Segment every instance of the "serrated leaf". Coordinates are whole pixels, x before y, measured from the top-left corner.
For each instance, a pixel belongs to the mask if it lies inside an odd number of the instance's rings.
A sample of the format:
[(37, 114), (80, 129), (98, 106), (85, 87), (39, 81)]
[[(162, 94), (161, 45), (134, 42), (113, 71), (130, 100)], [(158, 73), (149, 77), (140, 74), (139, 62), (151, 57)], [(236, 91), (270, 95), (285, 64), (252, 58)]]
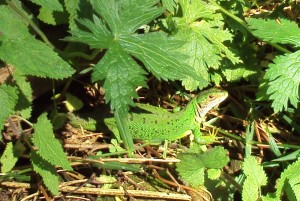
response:
[[(228, 31), (223, 29), (224, 24), (222, 21), (221, 15), (215, 13), (217, 8), (202, 1), (190, 0), (182, 0), (178, 2), (182, 8), (183, 16), (180, 18), (174, 18), (179, 27), (175, 37), (188, 43), (180, 48), (180, 52), (189, 55), (189, 59), (185, 61), (196, 70), (198, 76), (203, 78), (207, 82), (197, 82), (189, 78), (184, 79), (183, 83), (187, 89), (192, 90), (199, 88), (203, 88), (207, 86), (209, 81), (219, 82), (216, 80), (212, 80), (208, 72), (209, 68), (218, 69), (221, 65), (221, 61), (227, 58), (232, 64), (241, 63), (240, 59), (230, 50), (230, 48), (224, 45), (224, 41), (232, 41), (232, 36)], [(198, 22), (200, 18), (202, 22)]]
[(47, 78), (60, 79), (66, 78), (71, 76), (75, 71), (70, 65), (61, 58), (49, 47), (45, 44), (30, 36), (27, 38), (22, 38), (11, 40), (7, 40), (3, 41), (0, 50), (0, 58), (7, 63), (12, 64), (15, 68), (19, 70), (21, 74), (26, 75), (30, 75)]
[(257, 199), (260, 194), (260, 190), (261, 186), (263, 186), (267, 184), (267, 177), (264, 171), (262, 166), (260, 166), (255, 158), (256, 157), (251, 156), (244, 159), (243, 168), (244, 173), (246, 176), (246, 180), (244, 181), (242, 194), (243, 200), (249, 201), (252, 200), (257, 200)]
[(300, 73), (299, 67), (300, 57), (300, 51), (296, 51), (296, 52), (279, 56), (276, 57), (273, 61), (274, 63), (269, 65), (269, 68), (264, 76), (264, 80), (260, 87), (260, 90), (258, 94), (258, 99), (268, 100), (272, 100), (272, 106), (275, 112), (279, 112), (288, 108), (288, 100), (296, 108), (299, 101), (299, 95)]
[(33, 100), (32, 95), (32, 89), (30, 84), (31, 83), (26, 80), (26, 76), (24, 76), (20, 75), (18, 71), (16, 71), (13, 73), (13, 77), (17, 84), (19, 88), (20, 92), (18, 95), (18, 102), (16, 106), (15, 110), (19, 112), (23, 118), (27, 119), (31, 117), (31, 113), (32, 109), (31, 104)]
[(52, 25), (67, 24), (69, 23), (68, 18), (69, 17), (68, 13), (64, 11), (65, 12), (57, 11), (53, 11), (52, 9), (44, 8), (46, 7), (41, 7), (39, 11), (38, 19), (39, 19), (45, 23), (48, 24)]
[(251, 176), (251, 178), (245, 180), (243, 184), (242, 199), (244, 201), (249, 201), (258, 200), (259, 191), (257, 187), (252, 184), (256, 182), (254, 180)]
[(34, 131), (33, 140), (34, 144), (38, 149), (37, 154), (38, 154), (44, 159), (53, 165), (61, 166), (62, 167), (67, 170), (72, 170), (72, 168), (63, 150), (62, 146), (58, 140), (55, 137), (53, 133), (53, 129), (52, 125), (48, 119), (46, 113), (43, 113), (38, 119), (37, 123), (33, 125)]
[(273, 43), (292, 44), (298, 46), (300, 46), (300, 33), (299, 28), (296, 22), (286, 19), (282, 18), (278, 18), (277, 21), (274, 19), (270, 19), (266, 20), (262, 19), (255, 19), (251, 18), (247, 20), (247, 21), (249, 25), (249, 28), (253, 30), (253, 34), (258, 37), (265, 41), (268, 41)]
[(267, 181), (267, 177), (264, 171), (262, 166), (258, 164), (257, 160), (252, 156), (245, 158), (243, 165), (243, 169), (244, 173), (247, 177), (252, 177), (253, 179), (257, 185), (257, 186), (261, 186), (266, 185)]
[(54, 166), (44, 159), (38, 154), (34, 151), (31, 151), (31, 155), (30, 153), (31, 158), (31, 162), (33, 166), (34, 171), (38, 173), (42, 178), (45, 185), (52, 194), (57, 195), (58, 195), (59, 191), (58, 190), (59, 184), (58, 179), (59, 179), (55, 169)]
[(181, 162), (177, 164), (177, 168), (176, 169), (179, 173), (181, 177), (191, 185), (194, 187), (198, 187), (203, 184), (204, 180), (204, 172), (205, 168), (218, 169), (223, 168), (229, 161), (226, 150), (222, 147), (216, 147), (202, 154), (188, 153), (182, 153), (178, 155), (178, 157), (181, 161)]
[(13, 39), (21, 37), (25, 37), (30, 36), (28, 29), (24, 21), (14, 12), (7, 6), (2, 6), (4, 5), (0, 6), (0, 23), (1, 25), (0, 30), (2, 34), (0, 39), (3, 38), (2, 40), (7, 39)]
[(3, 84), (1, 85), (0, 86), (0, 105), (3, 106), (0, 110), (0, 132), (3, 128), (3, 124), (5, 120), (9, 117), (9, 115), (13, 113), (16, 105), (17, 103), (18, 96), (18, 92), (16, 88), (14, 87)]
[[(69, 26), (71, 30), (75, 29), (76, 27), (75, 20), (78, 16), (77, 11), (78, 11), (80, 7), (79, 8), (80, 4), (79, 5), (80, 1), (80, 0), (64, 0), (66, 10), (69, 14)], [(81, 9), (82, 11), (82, 8)]]
[(191, 186), (196, 187), (203, 185), (204, 181), (204, 170), (205, 170), (204, 166), (200, 160), (198, 160), (197, 154), (187, 153), (183, 154), (179, 154), (177, 158), (181, 160), (181, 162), (176, 164), (176, 169), (184, 181), (188, 182)]
[(164, 8), (158, 7), (156, 5), (159, 0), (134, 0), (128, 1), (129, 0), (119, 1), (111, 0), (113, 1), (99, 0), (93, 0), (92, 3), (95, 9), (105, 20), (109, 27), (111, 31), (114, 35), (134, 33), (140, 26), (147, 24), (160, 15), (164, 10)]
[(0, 17), (1, 31), (3, 34), (1, 38), (0, 49), (0, 58), (5, 62), (13, 65), (21, 74), (26, 75), (32, 75), (41, 77), (45, 77), (57, 79), (62, 79), (71, 76), (75, 71), (70, 65), (61, 58), (49, 47), (29, 34), (27, 26), (12, 10), (5, 6), (0, 6)]
[(145, 76), (146, 72), (138, 66), (136, 62), (131, 58), (129, 54), (124, 51), (117, 43), (113, 46), (107, 51), (105, 55), (101, 60), (95, 67), (92, 76), (92, 80), (95, 81), (105, 79), (104, 85), (106, 98), (107, 102), (111, 101), (112, 109), (121, 109), (126, 108), (128, 111), (128, 105), (133, 105), (132, 97), (137, 97), (135, 90), (137, 85), (146, 87)]
[[(299, 170), (300, 168), (300, 159), (297, 160), (297, 161), (289, 165), (281, 174), (280, 179), (279, 178), (277, 182), (276, 195), (279, 200), (280, 198), (280, 197), (284, 191), (288, 191), (287, 197), (292, 199), (296, 197), (298, 201), (300, 198), (300, 184), (299, 186), (300, 180)], [(292, 188), (292, 192), (291, 190)]]
[(39, 5), (48, 9), (50, 9), (54, 11), (63, 11), (63, 6), (60, 2), (59, 0), (50, 0), (52, 1), (46, 0), (30, 0), (33, 2)]
[(18, 158), (18, 157), (14, 151), (12, 142), (8, 142), (4, 151), (1, 157), (0, 162), (2, 164), (1, 169), (1, 173), (5, 173), (9, 171), (14, 167), (16, 162), (17, 162)]
[(224, 167), (229, 161), (229, 157), (227, 156), (227, 152), (223, 147), (217, 146), (200, 155), (199, 158), (205, 166), (206, 168), (210, 168), (219, 169)]
[[(133, 33), (141, 26), (148, 23), (162, 13), (163, 9), (155, 6), (158, 1), (154, 0), (149, 1), (143, 0), (125, 1), (102, 1), (92, 1), (93, 6), (102, 19), (94, 15), (92, 21), (86, 19), (77, 21), (89, 31), (84, 30), (74, 30), (70, 32), (74, 35), (66, 39), (73, 41), (86, 43), (93, 48), (99, 48), (108, 49), (105, 55), (96, 66), (93, 75), (93, 81), (105, 79), (106, 100), (111, 101), (112, 108), (118, 108), (126, 113), (128, 110), (128, 104), (132, 104), (131, 97), (138, 96), (134, 90), (138, 86), (145, 86), (144, 78), (144, 72), (136, 63), (131, 56), (133, 56), (143, 62), (147, 69), (151, 71), (156, 77), (164, 79), (181, 79), (185, 77), (192, 77), (199, 81), (203, 81), (195, 73), (191, 67), (182, 62), (182, 56), (173, 50), (168, 43), (175, 44), (174, 40), (161, 34), (141, 34), (137, 35)], [(126, 71), (130, 71), (134, 75), (129, 75)]]
[[(196, 80), (194, 81), (207, 83), (205, 80), (195, 74), (195, 72), (190, 66), (178, 59), (181, 57), (180, 54), (171, 51), (167, 52), (164, 46), (160, 46), (160, 44), (164, 44), (166, 40), (172, 41), (171, 37), (169, 39), (157, 33), (148, 33), (141, 36), (137, 35), (121, 37), (120, 42), (123, 48), (143, 62), (147, 69), (153, 73), (158, 79), (168, 79), (172, 80), (177, 79), (181, 80), (190, 77)], [(151, 43), (156, 37), (156, 44)]]

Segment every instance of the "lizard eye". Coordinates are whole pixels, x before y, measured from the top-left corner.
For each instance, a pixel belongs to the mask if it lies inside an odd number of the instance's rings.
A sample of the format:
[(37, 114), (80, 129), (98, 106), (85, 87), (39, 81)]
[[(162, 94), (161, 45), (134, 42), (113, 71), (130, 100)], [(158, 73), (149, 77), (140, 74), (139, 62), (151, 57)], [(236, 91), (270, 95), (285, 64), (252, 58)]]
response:
[(209, 98), (212, 99), (215, 97), (213, 95), (209, 95)]

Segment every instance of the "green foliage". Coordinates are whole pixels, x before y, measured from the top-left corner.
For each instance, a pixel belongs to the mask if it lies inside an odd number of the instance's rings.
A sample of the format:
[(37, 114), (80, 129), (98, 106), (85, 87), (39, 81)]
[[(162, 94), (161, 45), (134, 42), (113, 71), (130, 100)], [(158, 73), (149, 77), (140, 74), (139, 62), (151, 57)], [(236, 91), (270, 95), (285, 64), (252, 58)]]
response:
[(277, 187), (276, 194), (277, 198), (280, 198), (283, 193), (284, 192), (285, 192), (288, 199), (289, 200), (300, 200), (300, 184), (299, 186), (300, 180), (299, 170), (300, 168), (300, 160), (298, 159), (297, 161), (289, 165), (282, 173), (280, 178), (277, 182)]
[[(0, 105), (2, 105), (0, 115), (0, 132), (3, 128), (3, 124), (4, 122), (8, 117), (10, 115), (13, 113), (16, 105), (18, 96), (18, 92), (16, 88), (14, 87), (3, 84), (1, 85), (0, 86)], [(2, 139), (2, 136), (1, 137)]]
[(37, 153), (42, 158), (47, 161), (54, 166), (56, 166), (54, 165), (60, 166), (67, 170), (72, 170), (72, 168), (69, 163), (63, 150), (61, 145), (57, 139), (55, 137), (53, 133), (53, 130), (51, 122), (47, 119), (46, 113), (43, 113), (38, 119), (38, 121), (33, 127), (35, 131), (33, 138), (34, 145), (38, 148)]
[[(298, 68), (299, 58), (300, 51), (296, 51), (293, 53), (289, 53), (282, 55), (276, 57), (273, 61), (273, 63), (268, 66), (269, 68), (264, 76), (263, 81), (260, 86), (260, 90), (257, 97), (261, 100), (269, 100), (273, 101), (272, 106), (275, 112), (279, 112), (288, 109), (288, 101), (296, 108), (299, 101), (299, 95), (300, 73)], [(268, 42), (276, 43), (289, 44), (299, 46), (300, 42), (299, 37), (300, 36), (299, 31), (298, 25), (295, 23), (285, 19), (279, 19), (280, 23), (274, 20), (250, 19), (248, 21), (250, 28), (254, 30), (253, 33), (260, 38)]]
[[(73, 36), (68, 38), (68, 40), (85, 43), (94, 48), (108, 49), (104, 57), (95, 66), (92, 76), (92, 81), (105, 80), (104, 84), (106, 101), (111, 101), (112, 108), (126, 113), (128, 110), (128, 105), (133, 105), (132, 97), (138, 97), (134, 89), (138, 86), (146, 86), (145, 77), (146, 72), (133, 60), (132, 56), (143, 62), (146, 68), (154, 74), (158, 78), (174, 80), (190, 77), (194, 79), (198, 78), (194, 73), (193, 69), (180, 61), (180, 55), (175, 49), (180, 43), (162, 33), (135, 34), (134, 32), (141, 26), (150, 22), (162, 13), (164, 9), (154, 6), (157, 2), (156, 0), (148, 1), (134, 1), (93, 1), (93, 5), (97, 15), (92, 16), (94, 21), (85, 19), (78, 22), (90, 31), (78, 30), (71, 31)], [(98, 15), (103, 18), (101, 19), (97, 16)]]
[[(24, 1), (10, 0), (0, 2), (0, 70), (6, 66), (13, 67), (4, 83), (0, 74), (0, 129), (6, 137), (3, 141), (6, 145), (0, 159), (1, 167), (0, 180), (32, 181), (32, 170), (39, 174), (48, 190), (55, 195), (59, 194), (59, 176), (54, 167), (59, 166), (67, 170), (72, 170), (60, 142), (54, 137), (52, 124), (48, 121), (44, 108), (32, 113), (42, 114), (35, 125), (27, 120), (35, 121), (37, 116), (31, 114), (36, 105), (32, 105), (34, 100), (38, 106), (40, 101), (28, 80), (33, 77), (48, 78), (62, 81), (64, 91), (58, 93), (64, 96), (57, 99), (53, 97), (54, 106), (53, 111), (55, 129), (60, 128), (66, 117), (60, 107), (64, 97), (71, 103), (73, 109), (77, 110), (82, 106), (79, 100), (69, 95), (68, 83), (63, 80), (72, 76), (78, 81), (78, 76), (89, 72), (86, 66), (92, 67), (91, 81), (103, 84), (105, 91), (105, 100), (111, 104), (122, 139), (127, 148), (133, 147), (132, 139), (128, 135), (129, 131), (125, 120), (129, 107), (134, 105), (133, 98), (138, 98), (137, 87), (147, 87), (148, 71), (160, 80), (181, 81), (185, 88), (192, 91), (204, 88), (211, 84), (225, 86), (232, 96), (225, 105), (233, 100), (240, 104), (238, 108), (233, 104), (228, 104), (226, 115), (233, 113), (238, 120), (247, 121), (249, 126), (246, 132), (246, 139), (240, 138), (246, 145), (241, 182), (236, 178), (234, 185), (229, 185), (221, 169), (229, 162), (225, 149), (218, 147), (203, 153), (199, 146), (192, 146), (189, 151), (178, 155), (181, 160), (177, 167), (180, 177), (194, 188), (204, 184), (211, 192), (216, 191), (221, 199), (219, 189), (225, 190), (229, 197), (233, 198), (231, 191), (240, 190), (243, 200), (278, 200), (282, 199), (300, 200), (299, 181), (299, 160), (289, 165), (287, 160), (296, 160), (300, 151), (288, 150), (288, 144), (284, 144), (284, 151), (276, 138), (277, 134), (270, 137), (271, 150), (280, 158), (264, 163), (270, 165), (287, 167), (276, 182), (269, 182), (266, 190), (277, 187), (275, 192), (262, 192), (261, 188), (267, 184), (267, 177), (262, 166), (251, 156), (256, 141), (257, 125), (248, 122), (257, 122), (257, 109), (264, 108), (259, 114), (259, 119), (268, 114), (268, 122), (273, 123), (273, 116), (286, 132), (299, 133), (298, 109), (290, 109), (298, 106), (300, 77), (299, 68), (299, 28), (297, 23), (277, 16), (285, 16), (298, 19), (297, 12), (291, 17), (287, 11), (299, 10), (294, 0), (276, 4), (274, 11), (260, 13), (265, 19), (256, 13), (252, 13), (254, 7), (271, 6), (270, 1), (218, 0), (201, 1), (197, 0), (41, 0)], [(94, 169), (98, 168), (139, 172), (140, 168), (132, 165), (113, 162), (104, 164), (92, 163)], [(33, 168), (29, 168), (24, 172), (15, 167), (19, 158), (28, 158), (28, 152)], [(117, 141), (112, 139), (109, 152), (123, 151)], [(16, 123), (16, 129), (4, 129), (4, 122), (9, 118)], [(58, 30), (62, 35), (48, 31), (49, 26), (55, 30), (61, 29), (60, 24), (69, 28), (69, 34), (65, 29)], [(253, 90), (258, 88), (257, 101), (253, 101)], [(88, 124), (92, 130), (96, 130), (95, 123), (92, 119)], [(269, 116), (270, 107), (278, 114)], [(28, 134), (27, 128), (32, 126), (33, 133)], [(267, 43), (260, 43), (255, 39), (259, 39)], [(271, 104), (261, 102), (270, 100)], [(57, 88), (53, 88), (53, 92), (57, 93)], [(26, 132), (21, 128), (26, 125)], [(67, 38), (62, 42), (61, 37)], [(177, 81), (176, 86), (181, 90)], [(48, 24), (46, 29), (44, 23)]]
[(30, 158), (31, 156), (31, 162), (33, 166), (34, 171), (41, 175), (42, 178), (45, 185), (48, 189), (49, 191), (55, 195), (58, 195), (58, 189), (59, 185), (58, 178), (55, 167), (50, 163), (34, 151), (31, 151)]
[(248, 156), (250, 157), (245, 158), (243, 165), (243, 170), (246, 177), (245, 182), (244, 180), (242, 195), (243, 201), (247, 201), (258, 200), (261, 194), (261, 186), (263, 186), (267, 184), (267, 177), (263, 169), (263, 167), (258, 164), (257, 160), (252, 156)]
[(17, 162), (18, 158), (14, 152), (13, 145), (10, 141), (9, 143), (7, 143), (5, 150), (2, 155), (0, 161), (2, 165), (1, 168), (1, 172), (4, 173), (9, 171), (14, 167), (16, 162)]
[(63, 6), (60, 2), (59, 0), (53, 0), (49, 1), (45, 0), (30, 0), (33, 2), (46, 8), (50, 10), (57, 11), (61, 11), (63, 10)]
[(298, 25), (296, 23), (284, 18), (279, 18), (278, 21), (271, 19), (266, 20), (260, 19), (251, 18), (247, 20), (249, 27), (253, 30), (253, 34), (265, 41), (275, 43), (290, 44), (294, 45), (298, 47), (300, 46), (300, 34)]
[[(179, 154), (177, 158), (181, 160), (181, 162), (177, 164), (177, 168), (176, 169), (181, 177), (192, 186), (194, 187), (198, 187), (204, 184), (204, 180), (205, 172), (206, 169), (220, 169), (224, 167), (229, 161), (229, 159), (227, 155), (226, 154), (226, 150), (222, 147), (216, 147), (206, 152), (201, 154), (199, 153), (191, 153), (193, 152), (183, 153)], [(210, 174), (211, 178), (215, 178), (215, 176), (216, 172), (210, 172)], [(191, 149), (194, 150), (196, 149)]]
[[(214, 6), (203, 1), (180, 0), (179, 2), (182, 12), (182, 16), (173, 18), (177, 28), (174, 35), (177, 39), (186, 41), (186, 44), (179, 49), (181, 53), (188, 55), (186, 62), (195, 69), (197, 75), (207, 81), (212, 81), (218, 84), (219, 80), (215, 78), (212, 78), (209, 72), (211, 70), (216, 70), (220, 69), (221, 65), (225, 65), (224, 60), (228, 59), (232, 64), (236, 64), (242, 61), (230, 49), (228, 46), (224, 45), (224, 41), (232, 41), (232, 35), (229, 31), (224, 29), (223, 17), (218, 13), (216, 13), (218, 7)], [(188, 89), (193, 90), (206, 87), (209, 82), (200, 82), (188, 77), (184, 79), (183, 83)]]

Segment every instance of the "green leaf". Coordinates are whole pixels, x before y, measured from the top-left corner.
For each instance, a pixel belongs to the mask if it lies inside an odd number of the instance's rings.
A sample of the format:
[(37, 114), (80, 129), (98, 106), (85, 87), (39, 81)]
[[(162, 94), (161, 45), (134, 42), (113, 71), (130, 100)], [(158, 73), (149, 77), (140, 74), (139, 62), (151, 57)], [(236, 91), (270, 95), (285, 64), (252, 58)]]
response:
[(69, 26), (71, 30), (73, 30), (77, 27), (75, 23), (75, 18), (76, 20), (78, 16), (77, 12), (79, 9), (82, 10), (84, 10), (78, 6), (80, 6), (80, 1), (82, 0), (64, 0), (66, 10), (69, 14)]
[(164, 11), (154, 5), (159, 1), (155, 0), (148, 1), (144, 0), (125, 1), (115, 1), (117, 0), (107, 1), (102, 0), (100, 1), (92, 1), (95, 10), (102, 19), (95, 15), (93, 17), (93, 21), (86, 19), (77, 21), (87, 29), (83, 30), (75, 30), (71, 31), (73, 36), (66, 39), (73, 41), (86, 43), (93, 48), (99, 48), (108, 49), (105, 55), (95, 67), (92, 79), (94, 81), (101, 80), (105, 80), (106, 100), (111, 102), (112, 108), (119, 108), (120, 111), (125, 113), (129, 110), (127, 104), (132, 105), (131, 97), (137, 97), (135, 90), (137, 86), (146, 86), (145, 81), (145, 71), (131, 58), (133, 56), (143, 62), (147, 69), (159, 78), (166, 79), (181, 79), (189, 77), (201, 81), (192, 68), (181, 61), (183, 57), (170, 46), (176, 43), (173, 39), (161, 33), (133, 34), (139, 27), (153, 20)]
[[(241, 62), (239, 58), (231, 51), (229, 47), (224, 45), (225, 40), (231, 42), (232, 38), (231, 33), (223, 28), (224, 24), (221, 20), (222, 20), (221, 14), (216, 14), (215, 12), (217, 8), (202, 1), (191, 0), (181, 0), (179, 2), (182, 9), (183, 16), (174, 18), (175, 21), (178, 26), (178, 30), (175, 37), (179, 39), (188, 42), (180, 48), (180, 52), (189, 56), (186, 62), (195, 69), (197, 75), (207, 81), (205, 82), (198, 82), (194, 79), (188, 78), (184, 79), (183, 83), (188, 89), (193, 90), (206, 87), (211, 79), (208, 72), (210, 68), (213, 69), (219, 69), (222, 61), (226, 58), (233, 64), (236, 64)], [(212, 81), (218, 83), (217, 79)], [(200, 18), (202, 22), (198, 22)]]
[(4, 60), (7, 63), (12, 64), (15, 68), (19, 70), (21, 74), (26, 75), (30, 75), (42, 77), (46, 77), (56, 79), (62, 79), (71, 76), (75, 72), (69, 64), (63, 60), (50, 48), (45, 44), (37, 40), (32, 37), (22, 38), (11, 40), (7, 40), (3, 41), (0, 50), (0, 58)]
[(105, 0), (93, 0), (92, 3), (97, 13), (98, 13), (103, 17), (109, 28), (114, 35), (134, 33), (137, 29), (143, 25), (147, 24), (160, 15), (164, 10), (164, 8), (160, 8), (155, 6), (159, 0), (130, 0), (119, 1), (113, 0), (109, 1)]
[(32, 109), (31, 104), (33, 100), (32, 93), (32, 89), (30, 84), (31, 83), (26, 80), (26, 76), (20, 75), (18, 71), (17, 70), (13, 73), (13, 77), (17, 84), (20, 92), (18, 95), (18, 102), (15, 109), (16, 111), (20, 112), (21, 116), (26, 119), (28, 119), (31, 117), (31, 113)]
[(62, 12), (58, 11), (54, 11), (51, 9), (45, 7), (41, 7), (39, 11), (38, 19), (44, 22), (45, 23), (52, 25), (67, 24), (69, 23), (68, 18), (69, 16), (67, 12), (66, 11)]
[(38, 119), (37, 123), (33, 125), (34, 131), (35, 131), (33, 137), (34, 147), (35, 145), (38, 149), (37, 154), (38, 154), (44, 159), (53, 165), (60, 166), (65, 169), (68, 170), (72, 170), (72, 168), (63, 150), (62, 146), (59, 141), (55, 137), (53, 133), (53, 130), (52, 125), (48, 119), (46, 113), (43, 113)]
[(2, 40), (13, 39), (19, 38), (22, 37), (24, 38), (30, 36), (29, 32), (28, 31), (27, 24), (22, 20), (18, 14), (11, 10), (8, 6), (2, 6), (4, 5), (0, 6), (0, 22), (1, 26), (0, 29), (2, 34), (0, 39), (3, 38)]
[(57, 79), (62, 79), (71, 76), (75, 72), (70, 65), (61, 58), (49, 47), (45, 44), (31, 36), (28, 31), (27, 26), (12, 10), (5, 6), (0, 6), (0, 17), (1, 31), (3, 34), (0, 40), (0, 58), (5, 62), (13, 65), (21, 74), (26, 75), (32, 75), (41, 77), (45, 77)]
[(18, 92), (16, 88), (3, 84), (1, 85), (0, 86), (0, 105), (2, 106), (0, 110), (0, 132), (3, 128), (3, 124), (5, 120), (9, 117), (9, 115), (13, 113), (17, 102), (18, 96)]
[(201, 160), (200, 161), (197, 154), (190, 153), (186, 153), (184, 154), (179, 154), (177, 158), (181, 160), (181, 162), (176, 164), (176, 169), (184, 181), (188, 182), (191, 186), (196, 187), (203, 185), (204, 181), (204, 172), (205, 168), (204, 165)]
[(192, 153), (182, 153), (178, 155), (178, 157), (181, 161), (181, 162), (177, 164), (177, 168), (176, 169), (184, 180), (194, 187), (198, 187), (204, 184), (204, 171), (206, 168), (215, 169), (220, 169), (224, 167), (229, 161), (226, 150), (222, 147), (216, 147), (202, 154)]
[(133, 105), (132, 97), (138, 98), (135, 89), (138, 85), (146, 87), (145, 76), (146, 72), (131, 58), (129, 54), (124, 51), (122, 47), (118, 44), (114, 44), (106, 53), (105, 55), (95, 67), (92, 76), (92, 80), (95, 81), (105, 79), (104, 85), (106, 98), (107, 102), (111, 101), (112, 109), (119, 109), (123, 110), (125, 107), (125, 111), (128, 111), (128, 105)]
[(286, 19), (282, 18), (278, 18), (278, 22), (274, 19), (270, 19), (266, 20), (262, 19), (257, 19), (252, 18), (248, 19), (249, 28), (253, 30), (253, 34), (258, 37), (265, 41), (271, 42), (273, 43), (292, 44), (298, 46), (300, 46), (300, 33), (299, 28), (296, 22)]
[(77, 111), (82, 108), (84, 104), (83, 103), (80, 99), (73, 95), (69, 93), (67, 93), (65, 94), (66, 98), (65, 104), (68, 110), (68, 111), (73, 112), (73, 111)]
[(300, 57), (300, 51), (296, 51), (296, 52), (289, 54), (278, 56), (273, 60), (274, 63), (269, 65), (269, 68), (264, 76), (264, 80), (260, 87), (259, 92), (257, 95), (259, 100), (271, 100), (273, 101), (271, 106), (273, 107), (275, 112), (279, 112), (283, 110), (287, 110), (288, 106), (288, 100), (296, 108), (299, 101), (299, 95), (300, 73), (299, 67)]
[(261, 186), (263, 186), (267, 184), (267, 177), (263, 169), (263, 167), (258, 164), (257, 160), (252, 156), (250, 156), (246, 158), (243, 164), (243, 169), (245, 176), (246, 174), (246, 179), (243, 185), (243, 189), (242, 194), (243, 200), (248, 201), (253, 200), (257, 200), (257, 199), (260, 194), (260, 190)]
[(300, 159), (297, 160), (297, 161), (289, 165), (281, 174), (280, 179), (279, 178), (277, 182), (276, 195), (279, 200), (284, 191), (285, 191), (288, 198), (288, 200), (299, 200), (300, 198), (300, 184), (299, 186), (300, 180), (299, 170), (300, 168)]
[(31, 151), (31, 155), (30, 153), (31, 158), (31, 162), (33, 166), (34, 171), (41, 175), (42, 178), (45, 185), (52, 194), (57, 195), (58, 195), (59, 191), (59, 183), (58, 179), (59, 179), (55, 169), (53, 165), (44, 159), (38, 154), (34, 151)]
[(30, 0), (33, 2), (41, 6), (54, 11), (63, 11), (63, 6), (60, 2), (59, 0), (50, 0), (52, 1), (46, 0)]
[(170, 12), (173, 14), (174, 14), (177, 6), (177, 0), (163, 0), (161, 1), (163, 6), (164, 7)]
[[(165, 35), (157, 33), (148, 33), (141, 36), (137, 35), (127, 36), (120, 38), (120, 42), (122, 46), (127, 51), (144, 63), (147, 69), (150, 71), (159, 79), (161, 78), (167, 80), (167, 79), (172, 80), (176, 79), (181, 80), (185, 78), (191, 78), (198, 82), (200, 81), (206, 83), (208, 83), (205, 80), (195, 74), (195, 72), (190, 66), (178, 59), (183, 57), (178, 52), (174, 52), (165, 48), (166, 40), (173, 44), (175, 43), (172, 38), (167, 38)], [(156, 41), (156, 43), (153, 42)]]
[(8, 142), (4, 151), (1, 157), (0, 161), (2, 165), (1, 168), (1, 173), (5, 173), (9, 171), (14, 167), (16, 162), (17, 162), (18, 158), (18, 157), (15, 152), (13, 148), (13, 146), (12, 142)]

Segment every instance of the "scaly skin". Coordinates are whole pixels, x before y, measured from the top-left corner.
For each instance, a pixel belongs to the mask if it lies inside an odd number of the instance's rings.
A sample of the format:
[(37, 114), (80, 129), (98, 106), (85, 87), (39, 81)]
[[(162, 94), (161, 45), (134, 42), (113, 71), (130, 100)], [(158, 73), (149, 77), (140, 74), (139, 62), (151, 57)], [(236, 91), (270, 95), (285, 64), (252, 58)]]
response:
[[(214, 88), (204, 91), (199, 94), (189, 102), (185, 109), (175, 113), (168, 112), (168, 111), (153, 106), (142, 104), (136, 105), (143, 111), (129, 113), (128, 120), (128, 125), (134, 139), (139, 139), (152, 142), (160, 142), (164, 140), (175, 140), (183, 137), (192, 132), (195, 137), (195, 141), (199, 143), (201, 142), (200, 124), (203, 123), (206, 114), (214, 107), (218, 105), (227, 98), (228, 94), (226, 91)], [(70, 116), (69, 119), (71, 125), (76, 127), (81, 126), (88, 130), (95, 130), (97, 121), (89, 117), (88, 121), (79, 117)], [(115, 118), (105, 118), (104, 122), (109, 129), (114, 133), (117, 139), (121, 139), (120, 138), (114, 119)]]

